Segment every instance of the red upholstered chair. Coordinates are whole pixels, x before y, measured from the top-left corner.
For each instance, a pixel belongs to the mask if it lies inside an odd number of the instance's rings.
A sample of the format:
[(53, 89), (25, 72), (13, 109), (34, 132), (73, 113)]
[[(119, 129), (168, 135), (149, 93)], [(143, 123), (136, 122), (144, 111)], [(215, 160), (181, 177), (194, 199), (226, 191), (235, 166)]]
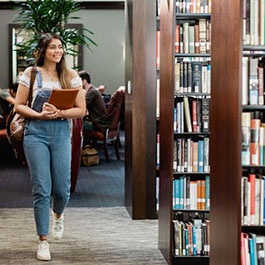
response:
[(7, 137), (7, 130), (5, 129), (1, 129), (0, 132), (0, 143), (7, 143), (8, 142)]
[[(108, 128), (104, 129), (92, 130), (87, 131), (85, 130), (83, 131), (84, 137), (84, 145), (87, 143), (97, 144), (99, 142), (103, 144), (104, 154), (105, 154), (106, 162), (109, 162), (109, 158), (107, 146), (110, 143), (114, 144), (116, 155), (118, 160), (120, 159), (119, 150), (119, 135), (120, 123), (124, 115), (125, 93), (123, 89), (117, 89), (112, 95), (108, 106), (106, 116), (112, 121)], [(95, 124), (95, 127), (99, 127), (98, 124)], [(87, 117), (84, 118), (87, 119)]]
[(71, 192), (72, 194), (75, 190), (76, 185), (79, 173), (80, 165), (81, 161), (82, 139), (82, 119), (80, 118), (76, 119), (72, 119), (72, 135), (71, 139), (72, 143), (72, 151), (71, 170)]

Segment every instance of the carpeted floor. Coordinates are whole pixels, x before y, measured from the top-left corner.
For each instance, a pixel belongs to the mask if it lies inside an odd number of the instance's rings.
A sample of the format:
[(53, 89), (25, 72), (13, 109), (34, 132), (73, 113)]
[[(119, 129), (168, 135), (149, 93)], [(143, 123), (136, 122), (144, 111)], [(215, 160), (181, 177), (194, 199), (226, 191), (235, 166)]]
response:
[[(100, 164), (96, 166), (88, 167), (81, 166), (75, 192), (72, 194), (68, 207), (109, 207), (124, 206), (124, 177), (125, 173), (124, 164), (124, 146), (120, 150), (121, 160), (117, 160), (115, 154), (113, 146), (109, 146), (110, 163), (106, 163), (103, 150), (99, 148)], [(0, 147), (0, 208), (32, 208), (32, 199), (30, 177), (28, 169), (21, 166), (19, 162), (14, 159), (8, 152), (9, 149), (3, 151)]]
[[(51, 238), (49, 239), (52, 258), (47, 264), (62, 265), (68, 264), (75, 265), (79, 264), (96, 265), (118, 264), (125, 265), (145, 265), (152, 264), (161, 265), (166, 264), (158, 249), (157, 243), (158, 225), (157, 220), (132, 221), (124, 207), (109, 207), (107, 208), (67, 208), (65, 215), (65, 232), (62, 241), (56, 241)], [(44, 264), (43, 262), (37, 261), (35, 257), (37, 244), (37, 238), (35, 234), (35, 228), (32, 209), (26, 208), (18, 209), (0, 209), (0, 264), (7, 265), (29, 265)]]

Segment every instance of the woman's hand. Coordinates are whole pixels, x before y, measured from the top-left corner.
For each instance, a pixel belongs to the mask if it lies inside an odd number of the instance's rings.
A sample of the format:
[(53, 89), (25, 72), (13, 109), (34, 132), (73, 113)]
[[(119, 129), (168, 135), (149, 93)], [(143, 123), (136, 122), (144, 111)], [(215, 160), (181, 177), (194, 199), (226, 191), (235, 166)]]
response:
[(53, 105), (49, 103), (44, 103), (42, 109), (44, 111), (51, 111), (56, 112), (58, 109)]
[(56, 111), (47, 110), (43, 110), (40, 114), (40, 117), (39, 118), (44, 120), (48, 120), (60, 118), (61, 117), (60, 114), (60, 110), (57, 109)]

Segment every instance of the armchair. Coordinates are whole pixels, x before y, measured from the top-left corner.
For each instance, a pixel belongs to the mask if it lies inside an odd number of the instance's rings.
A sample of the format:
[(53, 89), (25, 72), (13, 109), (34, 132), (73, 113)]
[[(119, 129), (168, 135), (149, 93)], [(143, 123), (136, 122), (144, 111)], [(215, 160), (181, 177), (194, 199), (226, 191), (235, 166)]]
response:
[[(123, 119), (124, 113), (125, 93), (123, 89), (117, 89), (111, 97), (108, 108), (107, 107), (106, 117), (111, 121), (110, 125), (106, 128), (102, 128), (96, 121), (92, 121), (93, 127), (98, 129), (90, 130), (83, 130), (84, 140), (84, 144), (89, 143), (96, 144), (100, 142), (102, 143), (105, 156), (107, 164), (109, 161), (109, 156), (107, 147), (109, 143), (114, 144), (116, 155), (118, 160), (120, 160), (119, 149), (119, 142), (120, 144), (119, 133), (121, 120)], [(88, 120), (90, 119), (87, 116), (83, 119)]]

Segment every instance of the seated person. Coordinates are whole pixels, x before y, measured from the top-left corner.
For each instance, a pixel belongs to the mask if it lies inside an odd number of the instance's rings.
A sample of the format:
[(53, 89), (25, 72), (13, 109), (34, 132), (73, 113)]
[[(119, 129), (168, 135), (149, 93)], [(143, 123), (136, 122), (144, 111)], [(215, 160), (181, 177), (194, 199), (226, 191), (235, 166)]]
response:
[[(101, 117), (105, 116), (106, 112), (106, 107), (103, 99), (99, 91), (96, 87), (92, 85), (90, 75), (85, 71), (80, 71), (79, 74), (82, 80), (83, 86), (84, 91), (85, 89), (86, 95), (86, 105), (88, 113), (88, 115), (85, 120), (83, 125), (83, 129), (86, 130), (95, 130), (94, 126), (92, 122), (100, 123), (100, 121)], [(87, 122), (87, 118), (91, 121), (89, 122), (88, 120)]]
[(0, 129), (6, 128), (5, 127), (5, 121), (10, 111), (15, 103), (15, 97), (18, 86), (18, 84), (16, 83), (12, 85), (13, 86), (9, 89), (1, 89), (0, 87)]
[(109, 103), (111, 96), (112, 95), (104, 93), (106, 89), (106, 86), (104, 85), (100, 85), (98, 88), (98, 89), (101, 94), (106, 106), (107, 107)]

